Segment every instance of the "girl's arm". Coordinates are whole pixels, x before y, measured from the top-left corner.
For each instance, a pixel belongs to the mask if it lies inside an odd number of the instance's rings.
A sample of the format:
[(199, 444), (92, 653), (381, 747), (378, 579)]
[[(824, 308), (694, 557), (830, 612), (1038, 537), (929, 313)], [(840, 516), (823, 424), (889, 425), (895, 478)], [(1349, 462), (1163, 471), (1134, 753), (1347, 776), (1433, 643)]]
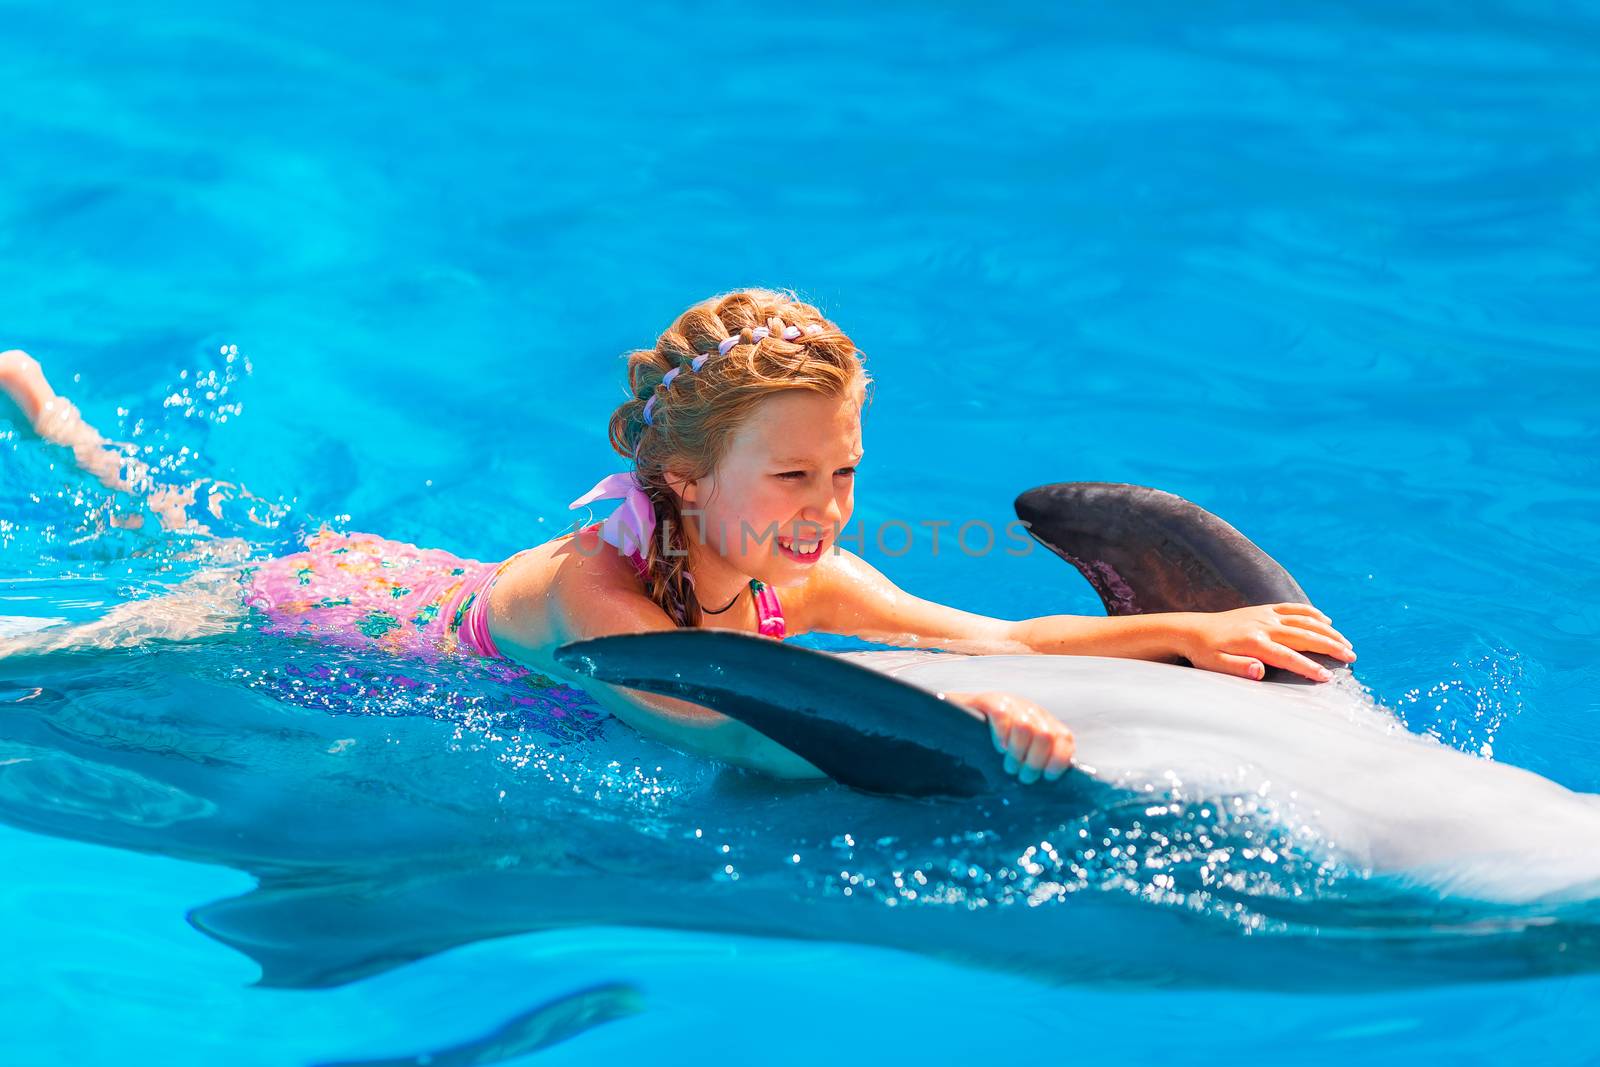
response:
[[(190, 517), (188, 509), (197, 502), (196, 492), (200, 482), (179, 486), (161, 484), (149, 466), (108, 440), (83, 419), (76, 405), (55, 392), (44, 375), (40, 364), (25, 352), (16, 349), (0, 352), (0, 391), (14, 403), (34, 433), (46, 441), (70, 449), (77, 465), (112, 490), (143, 498), (158, 517), (163, 529), (210, 534), (210, 528)], [(253, 502), (248, 518), (257, 525), (276, 526), (275, 507), (230, 483), (213, 481), (204, 504), (214, 518), (222, 518), (221, 505), (237, 495)], [(138, 529), (144, 524), (142, 515), (114, 515), (111, 525)], [(270, 517), (263, 519), (254, 504)]]
[[(744, 724), (696, 704), (574, 676), (554, 660), (554, 650), (570, 641), (614, 634), (674, 630), (670, 618), (639, 589), (629, 567), (597, 543), (591, 531), (581, 531), (582, 548), (569, 541), (547, 556), (536, 552), (509, 567), (494, 586), (489, 616), (491, 634), (502, 652), (529, 667), (561, 679), (594, 695), (599, 703), (631, 727), (681, 749), (703, 753), (734, 764), (785, 778), (824, 777), (814, 765)], [(996, 749), (1005, 756), (1005, 768), (1025, 783), (1059, 777), (1071, 762), (1074, 741), (1070, 730), (1038, 705), (1008, 693), (945, 693), (945, 697), (979, 711), (989, 724)]]
[(967, 612), (909, 595), (852, 552), (837, 548), (819, 569), (814, 593), (808, 591), (808, 604), (815, 603), (816, 628), (902, 646), (932, 646), (967, 652), (1020, 652), (1109, 656), (1169, 662), (1184, 659), (1199, 667), (1259, 680), (1266, 665), (1283, 668), (1316, 680), (1328, 680), (1329, 673), (1301, 653), (1318, 652), (1349, 662), (1356, 658), (1348, 642), (1319, 610), (1303, 604), (1263, 605), (1216, 613), (1188, 612), (1112, 617), (1053, 615), (1012, 622)]
[(568, 642), (603, 636), (673, 630), (677, 627), (661, 608), (621, 576), (609, 550), (594, 550), (591, 555), (569, 550), (549, 573), (537, 562), (509, 568), (496, 585), (490, 616), (491, 631), (502, 653), (528, 667), (590, 693), (603, 708), (634, 729), (681, 750), (693, 751), (781, 778), (825, 778), (818, 768), (744, 723), (694, 703), (575, 676), (553, 659), (555, 649)]

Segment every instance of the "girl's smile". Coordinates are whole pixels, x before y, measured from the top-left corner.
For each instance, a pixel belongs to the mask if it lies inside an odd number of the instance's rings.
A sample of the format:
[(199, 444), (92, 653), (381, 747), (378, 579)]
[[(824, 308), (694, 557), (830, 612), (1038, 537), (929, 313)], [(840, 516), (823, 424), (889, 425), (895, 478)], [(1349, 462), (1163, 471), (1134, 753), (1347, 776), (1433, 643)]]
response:
[(824, 542), (820, 540), (802, 541), (781, 537), (777, 537), (776, 542), (778, 549), (788, 558), (803, 565), (808, 565), (815, 562), (821, 557)]

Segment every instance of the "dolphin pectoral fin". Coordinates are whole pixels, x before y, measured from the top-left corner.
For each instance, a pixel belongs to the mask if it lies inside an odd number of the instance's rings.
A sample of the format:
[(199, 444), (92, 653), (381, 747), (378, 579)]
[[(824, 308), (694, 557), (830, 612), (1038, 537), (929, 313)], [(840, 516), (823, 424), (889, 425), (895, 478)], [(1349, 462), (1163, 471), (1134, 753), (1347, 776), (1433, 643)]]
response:
[(737, 719), (799, 755), (842, 784), (867, 792), (905, 796), (970, 796), (1002, 790), (1009, 784), (982, 718), (927, 691), (827, 654), (737, 632), (698, 629), (611, 636), (569, 643), (556, 651), (556, 660), (578, 674), (620, 686), (688, 700)]
[(447, 854), (360, 869), (314, 867), (257, 873), (258, 886), (246, 893), (195, 907), (188, 914), (189, 925), (254, 961), (261, 970), (256, 984), (268, 988), (324, 989), (357, 981), (456, 947), (496, 937), (617, 921), (620, 913), (606, 911), (608, 894), (595, 894), (587, 872), (564, 877), (537, 864), (503, 863), (508, 854), (495, 850), (475, 854), (470, 849), (462, 854)]
[[(1013, 506), (1033, 537), (1075, 567), (1091, 584), (1111, 616), (1181, 611), (1215, 612), (1253, 605), (1286, 602), (1310, 603), (1304, 591), (1282, 566), (1225, 521), (1182, 497), (1152, 488), (1119, 483), (1073, 482), (1041, 486), (1019, 494)], [(1314, 654), (1310, 658), (1331, 669), (1346, 666), (1331, 657)], [(1273, 670), (1267, 673), (1271, 681), (1302, 680), (1287, 671)]]
[(346, 1060), (322, 1064), (317, 1067), (414, 1067), (420, 1063), (437, 1067), (480, 1067), (537, 1052), (578, 1036), (592, 1028), (641, 1013), (643, 997), (637, 987), (615, 981), (571, 992), (517, 1014), (486, 1034), (452, 1046), (406, 1056), (376, 1059)]
[[(196, 907), (187, 916), (192, 927), (248, 957), (261, 969), (257, 984), (269, 988), (309, 989), (328, 988), (365, 978), (475, 939), (471, 934), (423, 941), (411, 932), (416, 923), (385, 922), (372, 916), (374, 899), (383, 904), (396, 893), (358, 886), (306, 884), (268, 876), (251, 892)], [(362, 906), (369, 908), (362, 922)]]

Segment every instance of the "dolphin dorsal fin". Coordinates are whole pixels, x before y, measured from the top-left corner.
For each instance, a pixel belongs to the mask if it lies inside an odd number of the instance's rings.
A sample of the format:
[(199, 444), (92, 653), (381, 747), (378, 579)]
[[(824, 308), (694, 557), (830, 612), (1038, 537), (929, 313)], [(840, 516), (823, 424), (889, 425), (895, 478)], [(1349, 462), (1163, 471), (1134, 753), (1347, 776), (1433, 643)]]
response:
[(1304, 592), (1284, 568), (1228, 523), (1184, 498), (1152, 488), (1119, 483), (1073, 482), (1044, 485), (1018, 495), (1014, 507), (1034, 538), (1078, 569), (1095, 589), (1110, 616), (1175, 611), (1222, 611), (1250, 605), (1283, 602), (1309, 602)]
[[(1018, 495), (1014, 508), (1036, 539), (1071, 564), (1091, 583), (1110, 616), (1182, 611), (1216, 612), (1264, 603), (1311, 603), (1295, 579), (1276, 561), (1224, 520), (1182, 497), (1152, 488), (1120, 483), (1074, 482), (1044, 485)], [(1293, 685), (1312, 684), (1291, 671), (1269, 666), (1267, 681)], [(1308, 653), (1308, 658), (1333, 671), (1349, 670), (1347, 663), (1322, 654)]]

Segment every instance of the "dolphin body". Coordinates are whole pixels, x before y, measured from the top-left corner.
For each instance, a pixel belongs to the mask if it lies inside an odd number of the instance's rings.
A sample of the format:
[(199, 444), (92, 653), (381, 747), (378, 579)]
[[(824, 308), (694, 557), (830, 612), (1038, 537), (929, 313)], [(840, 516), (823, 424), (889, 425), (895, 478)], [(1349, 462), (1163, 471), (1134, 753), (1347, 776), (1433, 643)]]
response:
[[(998, 771), (987, 729), (976, 716), (934, 706), (924, 693), (895, 691), (894, 681), (928, 692), (1006, 689), (1038, 703), (1075, 729), (1080, 773), (1118, 791), (1187, 803), (1236, 801), (1243, 797), (1340, 862), (1448, 896), (1505, 904), (1587, 902), (1600, 896), (1600, 796), (1576, 793), (1529, 771), (1479, 759), (1413, 734), (1370, 700), (1341, 664), (1333, 682), (1318, 685), (1278, 670), (1264, 684), (1168, 664), (1084, 656), (955, 655), (921, 652), (810, 653), (733, 632), (685, 631), (595, 639), (565, 646), (561, 661), (587, 675), (700, 703), (750, 723), (842, 782), (869, 791), (922, 796), (1014, 791)], [(1257, 603), (1309, 601), (1281, 566), (1226, 523), (1182, 498), (1150, 488), (1103, 483), (1064, 483), (1030, 490), (1015, 505), (1033, 536), (1081, 570), (1112, 614), (1183, 610), (1219, 611)]]
[[(936, 697), (937, 692), (1003, 689), (1033, 700), (1072, 726), (1077, 739), (1077, 783), (1067, 779), (1067, 805), (1116, 802), (1095, 785), (1125, 796), (1159, 797), (1165, 804), (1244, 803), (1328, 859), (1444, 896), (1501, 904), (1582, 903), (1600, 897), (1600, 796), (1576, 793), (1527, 770), (1479, 759), (1409, 732), (1347, 679), (1319, 687), (1271, 685), (1165, 664), (1086, 656), (966, 656), (910, 652), (819, 653), (783, 648), (743, 634), (682, 631), (646, 637), (604, 638), (571, 646), (568, 662), (594, 676), (718, 708), (763, 730), (842, 782), (867, 791), (919, 796), (1025, 795), (1040, 804), (1059, 784), (1020, 787), (1002, 776), (985, 724)], [(808, 689), (814, 694), (758, 709), (736, 698)], [(888, 681), (911, 691), (896, 700), (884, 700)], [(838, 694), (871, 694), (877, 702), (834, 701)]]
[[(663, 691), (691, 687), (709, 704), (771, 730), (845, 783), (779, 784), (659, 748), (620, 728), (570, 743), (515, 746), (510, 718), (477, 729), (385, 700), (385, 716), (306, 712), (239, 683), (259, 643), (223, 637), (167, 650), (0, 658), (0, 819), (28, 830), (237, 868), (257, 878), (255, 890), (194, 909), (191, 923), (258, 962), (263, 984), (307, 988), (341, 984), (480, 938), (574, 926), (640, 926), (858, 943), (911, 951), (1066, 981), (1331, 990), (1532, 976), (1600, 969), (1600, 917), (1581, 897), (1582, 863), (1559, 863), (1560, 825), (1573, 853), (1593, 848), (1593, 803), (1539, 779), (1415, 741), (1353, 695), (1327, 687), (1264, 686), (1160, 665), (1056, 657), (836, 656), (705, 631), (600, 640), (569, 649), (569, 661)], [(930, 692), (987, 663), (997, 684), (1071, 707), (1085, 772), (1024, 790), (1002, 774), (983, 725)], [(1168, 840), (1159, 874), (1072, 879), (1072, 870), (1101, 863), (1074, 842), (1133, 841)], [(1470, 802), (1490, 844), (1462, 853), (1470, 835), (1442, 796), (1392, 787), (1419, 774)], [(1381, 828), (1410, 805), (1439, 817), (1430, 849), (1390, 839)], [(1373, 786), (1370, 763), (1326, 772), (1327, 746), (1339, 760), (1360, 749), (1394, 774)], [(1326, 847), (1352, 858), (1334, 877), (1292, 865)], [(1131, 590), (1142, 585), (1130, 561), (1109, 566)], [(703, 640), (719, 659), (698, 665), (683, 655)], [(1285, 823), (1327, 833), (1272, 836)], [(868, 794), (921, 792), (917, 800)]]

